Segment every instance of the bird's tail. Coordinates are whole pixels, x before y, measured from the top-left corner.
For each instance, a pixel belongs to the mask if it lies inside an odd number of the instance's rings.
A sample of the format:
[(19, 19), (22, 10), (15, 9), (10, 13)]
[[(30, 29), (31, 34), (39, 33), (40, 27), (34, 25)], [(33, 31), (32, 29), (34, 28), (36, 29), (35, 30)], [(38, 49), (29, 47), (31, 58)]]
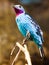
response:
[(45, 55), (44, 54), (43, 46), (41, 46), (40, 48), (39, 46), (39, 50), (41, 58), (42, 59), (43, 59)]

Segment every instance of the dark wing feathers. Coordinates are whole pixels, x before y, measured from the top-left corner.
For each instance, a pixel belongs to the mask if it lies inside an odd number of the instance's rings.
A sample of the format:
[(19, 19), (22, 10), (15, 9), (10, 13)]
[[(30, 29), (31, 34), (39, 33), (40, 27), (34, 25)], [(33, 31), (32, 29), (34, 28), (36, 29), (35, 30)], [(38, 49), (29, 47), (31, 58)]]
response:
[(37, 31), (36, 34), (40, 36), (42, 41), (43, 41), (43, 35), (41, 33), (42, 31), (40, 27), (36, 21), (37, 20), (35, 20), (28, 15), (26, 13), (27, 18), (30, 19), (31, 24), (34, 25)]

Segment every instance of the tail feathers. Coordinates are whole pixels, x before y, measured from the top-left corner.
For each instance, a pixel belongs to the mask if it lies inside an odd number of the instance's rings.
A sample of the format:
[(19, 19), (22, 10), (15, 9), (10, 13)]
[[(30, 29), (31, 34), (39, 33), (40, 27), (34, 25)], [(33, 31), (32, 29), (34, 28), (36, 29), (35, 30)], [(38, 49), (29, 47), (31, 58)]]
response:
[(39, 50), (41, 58), (44, 58), (44, 51), (42, 46), (40, 49), (39, 47)]

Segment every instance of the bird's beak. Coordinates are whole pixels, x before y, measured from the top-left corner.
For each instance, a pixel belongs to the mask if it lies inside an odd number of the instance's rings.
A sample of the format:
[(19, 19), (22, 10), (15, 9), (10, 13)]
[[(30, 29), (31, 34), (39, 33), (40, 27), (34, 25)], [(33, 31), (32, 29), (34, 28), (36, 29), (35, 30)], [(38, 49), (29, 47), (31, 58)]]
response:
[(18, 10), (14, 4), (13, 6), (12, 6), (15, 12), (18, 13)]

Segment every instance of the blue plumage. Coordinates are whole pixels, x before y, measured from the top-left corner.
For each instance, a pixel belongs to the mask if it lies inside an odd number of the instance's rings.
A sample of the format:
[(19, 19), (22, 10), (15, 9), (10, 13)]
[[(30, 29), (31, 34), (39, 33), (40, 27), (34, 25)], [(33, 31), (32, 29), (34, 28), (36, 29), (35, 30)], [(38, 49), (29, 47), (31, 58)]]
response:
[[(40, 27), (33, 18), (32, 18), (27, 14), (26, 13), (24, 9), (21, 5), (15, 5), (13, 6), (16, 13), (16, 22), (19, 30), (25, 38), (23, 44), (25, 43), (26, 39), (28, 39), (35, 42), (37, 45), (39, 49), (41, 58), (44, 57), (43, 44), (42, 44), (44, 40), (43, 39), (43, 33)], [(29, 35), (28, 33), (29, 31)], [(28, 35), (27, 36), (27, 34), (28, 34)]]
[(16, 22), (18, 27), (20, 31), (23, 35), (23, 36), (27, 37), (26, 36), (28, 30), (30, 34), (30, 38), (28, 38), (32, 41), (34, 41), (39, 47), (41, 45), (43, 41), (43, 37), (41, 32), (42, 32), (38, 24), (34, 23), (36, 22), (27, 14), (24, 13), (20, 14), (20, 15), (16, 17)]

